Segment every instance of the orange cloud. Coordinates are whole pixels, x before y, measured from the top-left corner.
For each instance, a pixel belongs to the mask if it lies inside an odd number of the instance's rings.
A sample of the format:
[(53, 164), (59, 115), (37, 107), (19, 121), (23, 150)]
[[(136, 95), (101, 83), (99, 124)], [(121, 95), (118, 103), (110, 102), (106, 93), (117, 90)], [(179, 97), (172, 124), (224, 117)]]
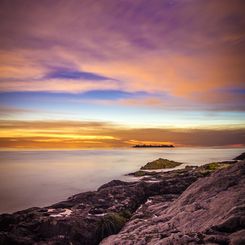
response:
[[(0, 121), (0, 148), (73, 148), (96, 147), (129, 147), (135, 144), (162, 144), (166, 143), (170, 144), (174, 144), (178, 146), (210, 146), (245, 145), (244, 136), (245, 131), (244, 127), (236, 128), (223, 127), (219, 128), (201, 129), (189, 129), (167, 128), (130, 128), (103, 122), (90, 122), (68, 121), (9, 121)], [(213, 141), (209, 141), (211, 137)]]
[(42, 91), (49, 92), (54, 92), (79, 93), (97, 89), (99, 87), (106, 90), (111, 89), (117, 89), (117, 87), (114, 81), (96, 81), (76, 80), (68, 79), (64, 80), (50, 79), (51, 80), (29, 81), (4, 81), (0, 83), (0, 91), (3, 92), (11, 92), (15, 91), (22, 92), (26, 91), (27, 92), (38, 92)]
[[(143, 92), (150, 93), (149, 98), (129, 98), (117, 100), (114, 104), (122, 106), (147, 106), (166, 109), (212, 110), (231, 111), (235, 110), (244, 111), (244, 95), (220, 93), (216, 91), (233, 89), (244, 90), (244, 49), (242, 44), (244, 40), (244, 7), (242, 1), (154, 1), (150, 3), (146, 1), (108, 1), (76, 1), (47, 3), (42, 1), (28, 1), (24, 4), (14, 0), (1, 2), (2, 16), (0, 24), (0, 92), (24, 92), (79, 93), (94, 90), (117, 90), (129, 92)], [(66, 79), (50, 78), (46, 75), (56, 69), (63, 69), (100, 74), (111, 79), (101, 81), (90, 79)], [(94, 100), (85, 102), (110, 105), (111, 101)], [(166, 99), (162, 93), (166, 93), (170, 96)]]

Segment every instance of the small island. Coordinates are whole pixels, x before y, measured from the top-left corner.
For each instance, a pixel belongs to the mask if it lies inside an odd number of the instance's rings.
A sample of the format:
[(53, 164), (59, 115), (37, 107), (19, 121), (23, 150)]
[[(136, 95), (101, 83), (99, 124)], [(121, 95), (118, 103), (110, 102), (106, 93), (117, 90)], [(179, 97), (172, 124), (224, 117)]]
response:
[(153, 145), (149, 144), (151, 145), (143, 144), (137, 144), (139, 145), (134, 145), (133, 148), (172, 148), (176, 146), (169, 144), (171, 145), (165, 144), (157, 145)]

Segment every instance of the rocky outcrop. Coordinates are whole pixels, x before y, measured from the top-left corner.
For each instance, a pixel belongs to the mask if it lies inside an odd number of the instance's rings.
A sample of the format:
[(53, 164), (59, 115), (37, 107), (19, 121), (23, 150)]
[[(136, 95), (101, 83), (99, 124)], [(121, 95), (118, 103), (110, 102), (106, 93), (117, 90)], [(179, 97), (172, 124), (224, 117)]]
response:
[(233, 159), (234, 160), (245, 160), (245, 152), (243, 152), (243, 153)]
[(189, 171), (193, 171), (204, 176), (205, 176), (219, 169), (227, 168), (228, 167), (237, 162), (237, 160), (229, 160), (231, 161), (214, 162), (200, 166), (201, 167), (193, 166), (189, 166), (187, 165), (183, 171), (183, 169), (168, 171), (170, 172), (160, 172), (152, 170), (150, 171), (146, 171), (142, 169), (132, 173), (126, 174), (129, 176), (140, 177), (144, 177), (143, 181), (144, 180), (149, 179), (149, 178), (154, 180), (155, 179), (161, 179), (162, 176), (166, 177), (167, 176), (173, 176), (177, 175), (177, 176), (183, 172)]
[[(143, 177), (135, 182), (125, 182), (118, 180), (114, 180), (102, 186), (96, 191), (77, 194), (63, 201), (44, 208), (35, 207), (12, 214), (0, 214), (0, 244), (34, 244), (38, 245), (47, 244), (72, 244), (91, 245), (98, 244), (103, 240), (102, 244), (186, 244), (191, 241), (195, 244), (199, 242), (213, 244), (218, 241), (225, 243), (231, 241), (236, 244), (241, 241), (244, 218), (244, 193), (242, 187), (244, 183), (244, 163), (240, 162), (230, 168), (235, 163), (227, 162), (221, 164), (217, 163), (198, 168), (190, 166), (185, 169), (166, 172), (145, 172)], [(219, 168), (227, 168), (227, 170), (221, 170), (207, 178), (203, 178)], [(109, 236), (117, 233), (117, 235)]]
[(166, 159), (160, 158), (151, 162), (149, 162), (145, 165), (142, 168), (141, 166), (141, 170), (148, 170), (161, 169), (174, 168), (182, 164), (182, 163)]
[(124, 244), (125, 245), (138, 244), (142, 245), (147, 244), (176, 245), (183, 244), (245, 244), (245, 161), (234, 164), (232, 167), (221, 169), (207, 177), (201, 178), (194, 183), (178, 197), (178, 195), (160, 195), (151, 197), (138, 209), (120, 232), (116, 235), (110, 236), (101, 242), (102, 245)]
[(192, 183), (198, 179), (202, 175), (193, 171), (183, 171), (181, 172), (160, 174), (152, 179), (146, 178), (140, 181), (128, 183), (117, 180), (112, 181), (100, 187), (98, 191), (81, 193), (73, 196), (66, 200), (44, 208), (33, 208), (11, 214), (6, 214), (0, 215), (0, 244), (74, 244), (84, 244), (88, 245), (93, 244), (97, 244), (104, 238), (112, 234), (118, 233), (120, 230), (131, 217), (134, 212), (151, 196), (162, 195), (169, 195), (178, 196)]

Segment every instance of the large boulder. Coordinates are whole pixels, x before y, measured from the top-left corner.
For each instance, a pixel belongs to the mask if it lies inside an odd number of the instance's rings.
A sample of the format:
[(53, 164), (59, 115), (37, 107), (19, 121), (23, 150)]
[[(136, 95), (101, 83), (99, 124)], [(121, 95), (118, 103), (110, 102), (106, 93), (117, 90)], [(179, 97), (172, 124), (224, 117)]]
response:
[(195, 182), (179, 196), (161, 196), (155, 199), (151, 198), (135, 212), (134, 216), (130, 220), (118, 234), (110, 236), (101, 242), (101, 245), (130, 245), (159, 244), (163, 245), (208, 244), (245, 244), (245, 187), (245, 162), (243, 161), (226, 168), (219, 170), (207, 177), (201, 178)]

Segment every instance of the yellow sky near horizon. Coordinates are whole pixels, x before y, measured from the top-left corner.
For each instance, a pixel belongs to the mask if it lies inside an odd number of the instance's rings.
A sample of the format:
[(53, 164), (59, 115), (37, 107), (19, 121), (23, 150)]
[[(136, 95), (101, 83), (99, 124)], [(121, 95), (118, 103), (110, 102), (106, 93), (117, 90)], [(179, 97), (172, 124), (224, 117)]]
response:
[[(70, 149), (92, 147), (96, 148), (117, 147), (130, 147), (137, 144), (173, 144), (176, 146), (231, 146), (237, 145), (244, 146), (244, 138), (245, 128), (241, 125), (237, 127), (197, 128), (136, 128), (123, 126), (102, 122), (57, 121), (3, 121), (0, 121), (0, 147), (13, 148), (68, 148)], [(239, 140), (240, 144), (237, 143)]]

